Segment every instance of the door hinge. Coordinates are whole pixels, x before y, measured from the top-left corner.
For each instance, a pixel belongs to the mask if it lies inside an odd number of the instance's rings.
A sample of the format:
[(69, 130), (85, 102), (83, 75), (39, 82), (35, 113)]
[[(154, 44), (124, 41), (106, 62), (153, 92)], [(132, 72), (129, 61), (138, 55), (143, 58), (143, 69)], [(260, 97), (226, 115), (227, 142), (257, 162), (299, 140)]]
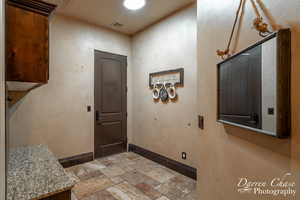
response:
[(128, 88), (127, 85), (125, 89), (126, 93), (128, 92)]
[(200, 115), (198, 115), (198, 127), (203, 130), (204, 128), (204, 117)]
[(128, 117), (128, 112), (126, 112), (126, 117)]

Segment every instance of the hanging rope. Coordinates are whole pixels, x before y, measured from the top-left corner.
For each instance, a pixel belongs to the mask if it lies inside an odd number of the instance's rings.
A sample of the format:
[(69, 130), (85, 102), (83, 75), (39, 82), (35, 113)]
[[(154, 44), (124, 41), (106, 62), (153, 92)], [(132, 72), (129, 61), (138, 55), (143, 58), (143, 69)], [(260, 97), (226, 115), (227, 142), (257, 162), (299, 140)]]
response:
[[(269, 29), (268, 26), (268, 24), (263, 22), (263, 18), (262, 18), (260, 13), (256, 5), (255, 0), (251, 0), (251, 3), (255, 13), (256, 17), (253, 21), (253, 25), (255, 29), (260, 33), (258, 34), (262, 37), (265, 37), (272, 33)], [(224, 50), (223, 51), (218, 49), (217, 51), (217, 55), (221, 57), (223, 59), (230, 56), (230, 48), (231, 44), (238, 20), (239, 19), (242, 8), (242, 6), (244, 2), (244, 0), (240, 0), (239, 6), (236, 13), (235, 19), (233, 25), (228, 43), (227, 48)]]
[(235, 18), (232, 29), (230, 37), (228, 43), (227, 48), (223, 51), (222, 51), (218, 49), (217, 51), (217, 55), (219, 56), (223, 59), (225, 59), (225, 56), (229, 57), (230, 55), (230, 48), (233, 37), (235, 30), (238, 19), (240, 15), (241, 9), (243, 4), (243, 0), (240, 0), (239, 6), (237, 10)]
[(268, 28), (268, 24), (264, 23), (263, 20), (255, 3), (254, 0), (251, 0), (252, 6), (257, 17), (254, 19), (253, 24), (254, 28), (258, 31), (260, 36), (262, 37), (266, 37), (267, 36), (271, 33)]

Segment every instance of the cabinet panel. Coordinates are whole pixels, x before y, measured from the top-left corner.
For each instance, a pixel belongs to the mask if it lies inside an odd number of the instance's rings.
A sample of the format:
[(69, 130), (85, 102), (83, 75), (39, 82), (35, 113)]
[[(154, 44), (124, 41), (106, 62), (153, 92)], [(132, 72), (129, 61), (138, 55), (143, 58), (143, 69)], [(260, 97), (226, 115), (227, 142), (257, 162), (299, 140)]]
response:
[(10, 5), (6, 5), (6, 34), (7, 78), (8, 81), (15, 81), (30, 82), (45, 83), (48, 81), (49, 73), (49, 44), (48, 40), (49, 36), (48, 23), (48, 17), (34, 12)]
[(40, 199), (43, 200), (71, 200), (71, 190), (69, 190), (62, 192), (45, 198)]

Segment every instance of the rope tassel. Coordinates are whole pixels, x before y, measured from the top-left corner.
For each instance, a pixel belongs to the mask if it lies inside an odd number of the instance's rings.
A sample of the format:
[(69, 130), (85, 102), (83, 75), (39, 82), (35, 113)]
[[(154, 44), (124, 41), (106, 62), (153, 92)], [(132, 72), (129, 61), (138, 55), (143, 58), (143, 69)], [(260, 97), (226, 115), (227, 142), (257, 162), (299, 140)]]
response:
[(271, 33), (268, 28), (268, 24), (263, 22), (263, 18), (262, 18), (256, 5), (254, 0), (251, 0), (252, 5), (255, 13), (257, 17), (253, 20), (253, 27), (260, 33), (258, 34), (262, 37), (265, 37)]
[(258, 18), (254, 19), (253, 24), (254, 28), (258, 31), (259, 31), (259, 35), (262, 37), (266, 37), (267, 36), (271, 33), (268, 28), (268, 24), (267, 24), (263, 22), (263, 18), (261, 17), (256, 17)]

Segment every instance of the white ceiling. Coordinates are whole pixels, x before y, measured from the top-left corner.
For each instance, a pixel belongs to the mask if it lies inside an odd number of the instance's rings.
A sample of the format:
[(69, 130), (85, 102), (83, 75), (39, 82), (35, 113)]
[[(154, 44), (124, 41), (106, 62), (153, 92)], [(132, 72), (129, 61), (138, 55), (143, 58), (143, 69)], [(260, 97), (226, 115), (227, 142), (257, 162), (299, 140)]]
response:
[[(98, 25), (106, 27), (123, 33), (131, 35), (142, 30), (146, 27), (154, 23), (176, 11), (190, 4), (196, 0), (146, 0), (147, 2), (145, 7), (139, 10), (135, 11), (130, 11), (123, 7), (123, 0), (58, 0), (60, 3), (59, 7), (57, 11), (59, 13), (89, 22)], [(117, 23), (116, 22), (124, 25), (121, 27), (116, 27), (111, 24)]]

